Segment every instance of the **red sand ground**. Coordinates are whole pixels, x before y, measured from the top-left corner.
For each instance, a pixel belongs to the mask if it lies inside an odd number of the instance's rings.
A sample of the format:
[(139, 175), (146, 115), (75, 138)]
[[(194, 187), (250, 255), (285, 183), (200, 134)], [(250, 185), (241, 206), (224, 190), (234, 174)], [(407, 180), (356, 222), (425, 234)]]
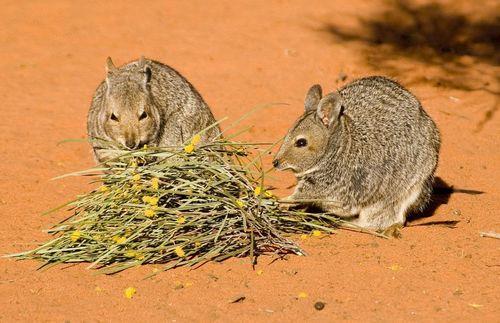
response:
[[(0, 129), (2, 157), (0, 165), (0, 254), (30, 249), (49, 237), (42, 231), (63, 218), (64, 214), (40, 216), (41, 212), (61, 203), (90, 188), (85, 179), (49, 180), (54, 176), (92, 166), (94, 162), (87, 144), (56, 144), (66, 138), (85, 138), (86, 115), (92, 93), (104, 75), (104, 59), (110, 54), (118, 65), (143, 55), (166, 62), (181, 71), (200, 90), (218, 118), (228, 116), (234, 119), (257, 104), (286, 101), (290, 106), (270, 109), (255, 116), (247, 123), (256, 125), (250, 134), (251, 139), (273, 141), (284, 135), (289, 125), (301, 114), (304, 94), (311, 84), (318, 82), (331, 91), (342, 83), (335, 80), (342, 70), (349, 79), (372, 74), (386, 74), (397, 78), (418, 96), (441, 129), (443, 142), (438, 177), (457, 188), (483, 191), (478, 195), (455, 193), (427, 217), (411, 222), (400, 240), (384, 240), (371, 236), (342, 231), (322, 239), (312, 238), (300, 242), (310, 255), (271, 263), (271, 257), (260, 257), (257, 269), (264, 270), (261, 276), (252, 270), (247, 259), (235, 259), (219, 264), (210, 264), (192, 272), (185, 269), (172, 270), (148, 281), (141, 279), (156, 266), (146, 266), (112, 276), (102, 276), (85, 269), (85, 265), (56, 267), (47, 271), (36, 271), (38, 262), (0, 259), (0, 321), (235, 321), (316, 321), (339, 320), (400, 321), (500, 321), (499, 281), (500, 267), (500, 240), (479, 237), (479, 231), (495, 230), (499, 233), (499, 113), (495, 114), (498, 103), (498, 67), (471, 56), (460, 57), (462, 72), (453, 74), (443, 66), (394, 55), (381, 58), (383, 46), (370, 53), (370, 44), (337, 40), (321, 30), (325, 23), (340, 24), (350, 30), (357, 28), (357, 16), (370, 17), (383, 7), (383, 3), (368, 1), (211, 1), (148, 2), (144, 4), (113, 1), (4, 1), (0, 13), (0, 78), (1, 118)], [(476, 18), (499, 11), (497, 1), (487, 1), (474, 7), (466, 2), (449, 2), (450, 9)], [(291, 174), (275, 174), (282, 195), (293, 180)], [(438, 81), (451, 77), (476, 88), (472, 91)], [(138, 290), (132, 300), (124, 298), (123, 290), (130, 285)], [(459, 221), (455, 228), (428, 224), (438, 221)], [(229, 300), (241, 293), (247, 297), (242, 303), (230, 304)], [(319, 300), (327, 304), (322, 311), (315, 310), (313, 304)], [(297, 299), (298, 292), (307, 292), (308, 298)], [(390, 63), (395, 68), (384, 70), (381, 63)], [(180, 282), (187, 286), (175, 289)]]

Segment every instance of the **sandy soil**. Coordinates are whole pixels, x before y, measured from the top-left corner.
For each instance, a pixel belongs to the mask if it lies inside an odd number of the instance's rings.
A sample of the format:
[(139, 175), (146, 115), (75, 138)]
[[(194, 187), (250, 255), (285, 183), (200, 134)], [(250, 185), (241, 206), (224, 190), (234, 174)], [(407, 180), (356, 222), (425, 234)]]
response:
[[(86, 114), (92, 93), (104, 75), (104, 61), (109, 54), (118, 65), (143, 55), (165, 62), (179, 70), (198, 88), (217, 116), (235, 118), (256, 105), (271, 102), (290, 103), (258, 114), (247, 122), (255, 125), (249, 135), (250, 139), (273, 141), (284, 135), (289, 125), (301, 114), (305, 92), (312, 83), (321, 83), (326, 90), (333, 90), (343, 83), (338, 73), (345, 73), (347, 80), (376, 73), (393, 76), (413, 91), (440, 127), (443, 141), (438, 176), (457, 190), (453, 194), (437, 195), (434, 206), (404, 229), (401, 240), (384, 240), (370, 236), (343, 231), (330, 236), (299, 241), (310, 255), (272, 262), (270, 257), (259, 258), (260, 275), (250, 267), (248, 259), (235, 259), (219, 264), (210, 264), (196, 270), (177, 269), (143, 281), (155, 266), (146, 266), (112, 276), (98, 276), (83, 265), (58, 267), (45, 271), (36, 271), (39, 262), (0, 259), (0, 321), (215, 321), (315, 321), (340, 320), (387, 321), (500, 321), (500, 240), (480, 237), (479, 231), (500, 230), (499, 213), (499, 99), (498, 43), (490, 16), (499, 10), (498, 1), (483, 1), (482, 5), (452, 1), (432, 7), (420, 3), (400, 14), (388, 14), (397, 20), (387, 24), (388, 16), (381, 15), (391, 3), (375, 1), (211, 1), (149, 1), (145, 4), (119, 1), (2, 1), (0, 15), (0, 93), (1, 103), (0, 144), (2, 155), (0, 166), (0, 254), (6, 254), (31, 248), (49, 237), (41, 231), (65, 217), (63, 213), (41, 216), (42, 212), (90, 189), (86, 179), (49, 180), (55, 176), (94, 165), (88, 145), (81, 143), (58, 145), (59, 140), (85, 137)], [(279, 172), (272, 183), (285, 195), (294, 177)], [(414, 30), (404, 15), (415, 15), (427, 22)], [(138, 292), (132, 300), (124, 298), (123, 289), (133, 285)], [(425, 29), (427, 23), (444, 24), (439, 31)], [(247, 299), (234, 305), (228, 302), (242, 293)], [(313, 307), (318, 300), (327, 303), (321, 312)], [(306, 292), (309, 297), (297, 299), (299, 292)]]

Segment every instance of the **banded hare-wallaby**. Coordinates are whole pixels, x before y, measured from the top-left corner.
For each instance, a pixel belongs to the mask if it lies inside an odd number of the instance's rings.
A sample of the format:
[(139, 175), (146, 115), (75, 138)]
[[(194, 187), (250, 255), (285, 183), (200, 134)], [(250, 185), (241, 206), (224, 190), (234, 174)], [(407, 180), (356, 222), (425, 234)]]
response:
[(357, 80), (323, 97), (320, 85), (311, 86), (305, 100), (305, 112), (289, 131), (273, 163), (278, 170), (291, 169), (297, 177), (298, 185), (288, 200), (323, 200), (313, 204), (323, 210), (334, 213), (341, 217), (352, 218), (354, 223), (362, 227), (383, 230), (393, 226), (404, 226), (408, 212), (423, 210), (430, 200), (440, 145), (440, 134), (435, 124), (423, 109), (419, 101), (410, 92), (394, 81), (384, 77), (374, 76)]
[[(94, 94), (87, 121), (88, 135), (91, 139), (100, 139), (112, 142), (130, 149), (136, 149), (145, 145), (158, 146), (167, 146), (180, 145), (200, 131), (216, 122), (209, 108), (195, 88), (181, 75), (170, 67), (159, 62), (142, 58), (129, 63), (119, 68), (115, 67), (111, 59), (107, 59), (106, 69), (107, 73), (106, 79), (98, 87)], [(93, 141), (92, 145), (96, 159), (101, 162), (113, 157), (103, 149), (98, 141)], [(220, 135), (219, 127), (213, 127), (202, 135), (202, 142), (210, 141)]]

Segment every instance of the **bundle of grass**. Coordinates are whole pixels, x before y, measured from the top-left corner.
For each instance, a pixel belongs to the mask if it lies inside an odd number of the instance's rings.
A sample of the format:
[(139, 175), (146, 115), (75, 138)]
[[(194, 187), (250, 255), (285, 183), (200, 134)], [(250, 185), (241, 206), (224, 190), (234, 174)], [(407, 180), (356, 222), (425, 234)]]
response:
[(146, 148), (136, 151), (120, 151), (119, 156), (96, 168), (68, 175), (92, 176), (102, 183), (100, 187), (63, 206), (69, 206), (73, 211), (73, 215), (50, 230), (55, 238), (33, 250), (13, 255), (19, 259), (40, 259), (45, 262), (42, 267), (63, 263), (89, 262), (91, 266), (109, 274), (142, 264), (151, 263), (165, 263), (164, 270), (179, 266), (197, 266), (212, 260), (221, 261), (230, 257), (250, 256), (252, 261), (259, 255), (265, 253), (285, 254), (289, 253), (303, 255), (303, 250), (283, 236), (283, 232), (310, 232), (314, 228), (330, 231), (340, 223), (336, 218), (327, 215), (306, 213), (302, 211), (284, 211), (275, 197), (263, 186), (264, 174), (257, 155), (252, 160), (248, 152), (248, 144), (220, 140), (209, 144), (198, 146), (199, 136), (195, 136), (186, 147)]

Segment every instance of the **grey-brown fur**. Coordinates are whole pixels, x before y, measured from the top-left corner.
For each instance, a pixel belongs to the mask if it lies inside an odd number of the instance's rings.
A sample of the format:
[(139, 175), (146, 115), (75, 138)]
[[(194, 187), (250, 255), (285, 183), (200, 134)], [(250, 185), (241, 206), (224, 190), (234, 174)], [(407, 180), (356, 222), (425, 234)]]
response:
[[(142, 58), (118, 68), (115, 67), (109, 57), (107, 61), (107, 73), (106, 78), (96, 89), (91, 105), (87, 121), (88, 135), (91, 139), (103, 139), (131, 149), (139, 148), (146, 144), (152, 146), (166, 146), (181, 145), (195, 134), (213, 124), (215, 120), (209, 108), (195, 88), (182, 76), (172, 68), (159, 62)], [(104, 161), (112, 156), (103, 151), (98, 142), (93, 142), (93, 148), (97, 161)], [(219, 136), (220, 131), (218, 127), (214, 127), (202, 135), (202, 143)]]
[[(423, 109), (419, 101), (408, 91), (396, 82), (384, 77), (374, 76), (357, 80), (322, 98), (320, 85), (312, 86), (306, 98), (306, 111), (289, 131), (274, 161), (275, 166), (279, 169), (291, 169), (296, 173), (298, 185), (290, 200), (321, 199), (331, 201), (318, 203), (319, 207), (343, 217), (355, 217), (355, 223), (367, 228), (384, 229), (396, 224), (404, 225), (408, 212), (422, 210), (430, 199), (440, 145), (440, 134), (435, 124)], [(307, 146), (295, 147), (299, 138), (307, 139)]]

